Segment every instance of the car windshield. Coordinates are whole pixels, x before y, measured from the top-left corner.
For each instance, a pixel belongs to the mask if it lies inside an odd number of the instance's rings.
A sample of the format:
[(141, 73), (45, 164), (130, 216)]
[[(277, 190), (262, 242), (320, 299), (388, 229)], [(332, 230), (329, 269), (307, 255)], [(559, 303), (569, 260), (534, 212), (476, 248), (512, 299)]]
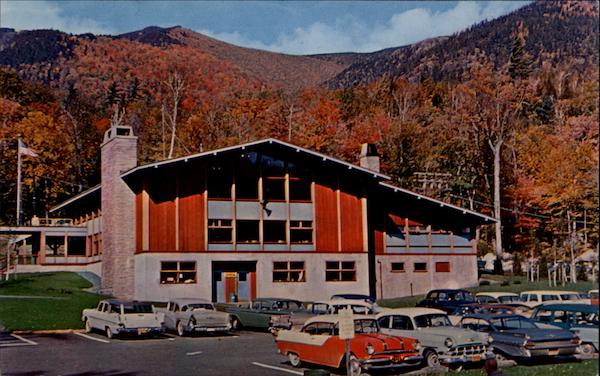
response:
[(372, 319), (356, 319), (358, 320), (354, 320), (354, 327), (355, 333), (374, 333), (378, 332), (378, 325), (376, 320)]
[(153, 313), (153, 308), (151, 304), (123, 304), (123, 310), (124, 314), (133, 313)]
[(187, 310), (200, 309), (210, 310), (214, 310), (214, 307), (211, 305), (213, 304), (203, 303), (196, 303), (192, 304), (188, 304), (187, 306), (187, 309), (184, 307), (184, 311)]
[(414, 319), (417, 327), (422, 328), (431, 327), (435, 327), (452, 326), (451, 322), (446, 315), (442, 314), (427, 314), (425, 315), (416, 316)]
[(515, 303), (520, 301), (518, 300), (520, 300), (518, 296), (502, 296), (498, 298), (501, 303)]
[(519, 316), (511, 316), (509, 317), (504, 317), (491, 319), (490, 322), (497, 330), (524, 329), (534, 329), (538, 327), (531, 321), (526, 318)]

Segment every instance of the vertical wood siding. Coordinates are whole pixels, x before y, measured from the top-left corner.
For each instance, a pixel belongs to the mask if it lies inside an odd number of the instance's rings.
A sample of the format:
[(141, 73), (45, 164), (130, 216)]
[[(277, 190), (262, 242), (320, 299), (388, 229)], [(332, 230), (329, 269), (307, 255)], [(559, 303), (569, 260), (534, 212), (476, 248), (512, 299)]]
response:
[(136, 193), (135, 208), (135, 224), (136, 238), (135, 236), (136, 244), (136, 251), (139, 252), (143, 250), (143, 195), (143, 191), (141, 191)]
[(315, 224), (316, 250), (320, 252), (338, 252), (338, 243), (337, 236), (338, 232), (337, 213), (337, 198), (336, 191), (330, 187), (315, 183), (315, 196), (314, 200), (315, 220)]
[(179, 195), (179, 249), (183, 251), (205, 251), (204, 230), (205, 224), (204, 211), (204, 183), (199, 173), (195, 173), (191, 176), (183, 175), (180, 178)]
[(359, 252), (363, 251), (363, 240), (362, 217), (362, 207), (360, 198), (354, 195), (341, 191), (340, 194), (341, 230), (341, 248), (342, 252)]
[(162, 177), (162, 180), (156, 179), (149, 184), (150, 189), (149, 194), (150, 198), (149, 203), (149, 248), (153, 251), (176, 251), (176, 232), (175, 181), (172, 177)]

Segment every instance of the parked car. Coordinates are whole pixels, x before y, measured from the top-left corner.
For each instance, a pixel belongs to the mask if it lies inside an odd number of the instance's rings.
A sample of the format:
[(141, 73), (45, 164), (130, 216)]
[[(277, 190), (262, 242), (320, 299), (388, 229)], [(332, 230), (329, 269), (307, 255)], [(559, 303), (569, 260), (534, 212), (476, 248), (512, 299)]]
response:
[[(353, 317), (355, 329), (355, 337), (349, 341), (351, 355), (350, 360), (350, 374), (358, 375), (363, 371), (390, 369), (419, 365), (422, 360), (420, 355), (418, 342), (412, 338), (394, 337), (379, 333), (379, 327), (376, 320), (371, 317), (358, 315)], [(292, 365), (297, 367), (304, 362), (336, 368), (345, 367), (345, 340), (340, 339), (338, 333), (338, 315), (323, 315), (310, 318), (300, 330), (280, 330), (275, 339), (279, 353), (287, 357)]]
[(228, 306), (225, 311), (231, 315), (231, 324), (233, 330), (237, 330), (243, 327), (274, 330), (283, 329), (289, 329), (292, 327), (291, 312), (300, 312), (304, 311), (304, 305), (299, 301), (290, 299), (270, 298), (258, 298), (246, 305), (236, 306)]
[(437, 289), (429, 291), (425, 299), (417, 303), (417, 307), (435, 308), (440, 309), (450, 314), (458, 307), (468, 304), (476, 303), (474, 296), (469, 291), (461, 289)]
[(488, 351), (490, 340), (488, 334), (453, 326), (445, 312), (440, 310), (427, 308), (400, 308), (383, 311), (376, 316), (382, 333), (397, 336), (416, 338), (421, 345), (421, 352), (426, 366), (433, 367), (441, 365), (452, 367), (460, 367), (468, 363), (478, 362), (493, 358), (494, 354)]
[(545, 302), (553, 302), (557, 303), (563, 301), (567, 301), (577, 303), (589, 303), (580, 298), (578, 293), (574, 291), (546, 290), (533, 290), (531, 291), (527, 291), (521, 292), (520, 296), (520, 300), (522, 304), (529, 306), (533, 308)]
[(556, 304), (543, 304), (537, 307), (533, 313), (532, 319), (543, 324), (550, 324), (554, 326), (569, 330), (576, 334), (582, 341), (581, 348), (581, 352), (585, 354), (591, 354), (599, 351), (599, 313), (598, 306), (583, 304), (566, 304), (562, 303)]
[(599, 305), (599, 290), (597, 289), (593, 289), (595, 290), (591, 290), (588, 292), (590, 296), (590, 303), (593, 305)]
[(330, 300), (344, 299), (345, 300), (357, 300), (366, 302), (371, 304), (375, 304), (376, 300), (375, 298), (369, 295), (359, 294), (348, 293), (346, 294), (335, 294), (331, 296)]
[(476, 298), (479, 302), (484, 303), (504, 303), (502, 304), (511, 303), (519, 303), (519, 295), (515, 293), (505, 292), (481, 292), (476, 294)]
[(496, 354), (496, 358), (500, 360), (507, 358), (518, 360), (530, 359), (536, 357), (545, 356), (574, 355), (580, 344), (580, 340), (575, 334), (563, 329), (542, 329), (532, 320), (519, 315), (505, 314), (474, 314), (465, 316), (459, 324), (460, 327), (488, 333), (492, 338), (491, 350)]
[(164, 314), (156, 312), (152, 304), (138, 301), (112, 300), (101, 300), (96, 308), (84, 309), (82, 313), (82, 320), (84, 323), (86, 333), (89, 333), (95, 330), (103, 331), (109, 339), (117, 335), (127, 334), (146, 335), (156, 335), (164, 332)]
[(217, 311), (212, 303), (207, 300), (185, 298), (175, 299), (168, 302), (166, 308), (157, 308), (157, 311), (164, 314), (165, 329), (176, 331), (179, 336), (183, 336), (195, 332), (214, 332), (227, 333), (231, 328), (231, 319), (228, 313)]
[(509, 304), (493, 303), (483, 303), (474, 305), (473, 313), (484, 313), (507, 314), (518, 314), (526, 317), (530, 317), (532, 312), (531, 308), (525, 305), (514, 303)]

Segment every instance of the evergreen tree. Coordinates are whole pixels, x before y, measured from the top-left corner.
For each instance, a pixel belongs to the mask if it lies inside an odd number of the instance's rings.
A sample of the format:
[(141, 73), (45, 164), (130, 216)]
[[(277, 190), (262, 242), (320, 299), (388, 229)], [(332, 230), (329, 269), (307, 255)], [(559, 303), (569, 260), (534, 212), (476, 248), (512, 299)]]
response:
[(527, 79), (531, 71), (531, 56), (527, 53), (525, 49), (528, 31), (522, 22), (518, 22), (516, 31), (513, 35), (513, 41), (508, 70), (512, 79)]

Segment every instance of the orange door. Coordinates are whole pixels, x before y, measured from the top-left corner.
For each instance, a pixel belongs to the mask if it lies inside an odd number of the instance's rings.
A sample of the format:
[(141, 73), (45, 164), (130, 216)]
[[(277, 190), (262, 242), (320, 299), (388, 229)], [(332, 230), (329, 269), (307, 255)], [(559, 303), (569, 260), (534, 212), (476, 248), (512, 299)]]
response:
[(227, 272), (223, 273), (225, 277), (225, 296), (226, 302), (230, 303), (236, 301), (232, 299), (232, 296), (235, 296), (237, 301), (237, 273), (235, 272)]

